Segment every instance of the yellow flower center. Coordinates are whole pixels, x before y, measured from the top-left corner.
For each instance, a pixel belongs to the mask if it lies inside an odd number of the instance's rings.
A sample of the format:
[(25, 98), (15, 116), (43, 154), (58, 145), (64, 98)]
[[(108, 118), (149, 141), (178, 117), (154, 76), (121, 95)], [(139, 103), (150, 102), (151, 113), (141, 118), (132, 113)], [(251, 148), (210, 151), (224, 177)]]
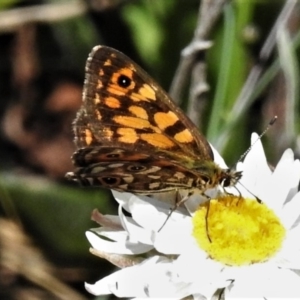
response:
[(246, 199), (231, 195), (225, 195), (218, 199), (211, 200), (201, 205), (193, 218), (193, 235), (196, 239), (199, 246), (209, 254), (211, 258), (228, 265), (237, 266), (266, 261), (276, 253), (281, 247), (286, 232), (278, 217), (264, 204), (252, 199)]

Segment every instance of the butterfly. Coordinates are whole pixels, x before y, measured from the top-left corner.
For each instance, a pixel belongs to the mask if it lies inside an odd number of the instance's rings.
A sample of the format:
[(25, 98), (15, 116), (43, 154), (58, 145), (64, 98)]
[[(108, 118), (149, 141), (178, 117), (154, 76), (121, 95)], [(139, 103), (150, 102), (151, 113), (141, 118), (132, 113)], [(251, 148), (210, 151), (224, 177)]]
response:
[(83, 102), (74, 122), (75, 143), (78, 149), (71, 157), (76, 168), (74, 172), (67, 173), (67, 178), (79, 182), (83, 185), (97, 186), (122, 191), (148, 195), (171, 191), (185, 191), (190, 195), (197, 192), (204, 195), (207, 190), (219, 186), (227, 187), (236, 185), (243, 173), (229, 169), (222, 169), (214, 161), (213, 151), (205, 138), (191, 121), (160, 86), (140, 67), (124, 54), (114, 49), (104, 46), (96, 46), (92, 50), (87, 60), (85, 71), (86, 73), (83, 92)]

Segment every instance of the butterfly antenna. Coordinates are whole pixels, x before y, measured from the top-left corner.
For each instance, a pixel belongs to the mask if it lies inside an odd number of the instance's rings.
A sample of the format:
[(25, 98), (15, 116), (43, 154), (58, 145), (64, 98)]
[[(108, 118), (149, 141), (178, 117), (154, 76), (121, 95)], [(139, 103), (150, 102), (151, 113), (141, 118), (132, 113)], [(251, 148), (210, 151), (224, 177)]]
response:
[(257, 138), (254, 142), (241, 156), (237, 162), (237, 163), (243, 160), (248, 153), (250, 152), (253, 147), (266, 133), (276, 121), (278, 117), (276, 116), (274, 116), (269, 123), (265, 129)]
[(245, 188), (247, 192), (248, 192), (253, 196), (254, 196), (257, 202), (261, 204), (263, 201), (257, 196), (248, 189), (240, 182), (238, 183)]

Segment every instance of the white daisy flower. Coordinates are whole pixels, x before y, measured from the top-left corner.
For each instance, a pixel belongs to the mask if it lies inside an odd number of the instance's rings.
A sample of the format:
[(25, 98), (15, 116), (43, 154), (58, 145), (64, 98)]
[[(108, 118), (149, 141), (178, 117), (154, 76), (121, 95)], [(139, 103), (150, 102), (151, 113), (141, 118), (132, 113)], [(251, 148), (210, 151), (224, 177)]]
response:
[[(119, 216), (105, 216), (95, 213), (93, 218), (103, 226), (87, 233), (87, 237), (92, 245), (94, 253), (107, 259), (122, 269), (100, 280), (94, 284), (86, 284), (86, 289), (95, 295), (113, 294), (119, 297), (162, 298), (180, 299), (190, 295), (197, 299), (211, 299), (221, 292), (226, 299), (246, 299), (300, 298), (300, 251), (300, 194), (298, 188), (300, 177), (300, 162), (295, 160), (291, 150), (286, 150), (273, 172), (269, 169), (260, 140), (253, 146), (243, 163), (239, 163), (237, 169), (243, 172), (243, 176), (235, 189), (227, 189), (223, 195), (202, 204), (191, 216), (182, 209), (176, 210), (162, 227), (169, 213), (170, 205), (150, 198), (124, 193), (113, 192), (120, 205)], [(123, 209), (131, 213), (131, 217), (124, 216)], [(215, 161), (224, 168), (224, 164), (220, 158)], [(257, 139), (257, 135), (253, 135), (252, 141)]]

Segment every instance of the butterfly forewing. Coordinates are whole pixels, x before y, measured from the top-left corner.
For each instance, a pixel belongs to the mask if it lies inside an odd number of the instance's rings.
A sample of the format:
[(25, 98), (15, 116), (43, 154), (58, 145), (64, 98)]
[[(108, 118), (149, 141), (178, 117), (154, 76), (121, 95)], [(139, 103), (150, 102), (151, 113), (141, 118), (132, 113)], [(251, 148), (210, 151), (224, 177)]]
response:
[(147, 152), (167, 151), (173, 153), (175, 157), (185, 158), (195, 160), (212, 160), (213, 156), (210, 146), (194, 125), (172, 101), (159, 85), (152, 80), (142, 69), (122, 53), (107, 47), (99, 46), (94, 48), (89, 57), (86, 66), (86, 76), (83, 95), (83, 105), (75, 121), (76, 142), (78, 147), (97, 146), (100, 142), (109, 145)]

